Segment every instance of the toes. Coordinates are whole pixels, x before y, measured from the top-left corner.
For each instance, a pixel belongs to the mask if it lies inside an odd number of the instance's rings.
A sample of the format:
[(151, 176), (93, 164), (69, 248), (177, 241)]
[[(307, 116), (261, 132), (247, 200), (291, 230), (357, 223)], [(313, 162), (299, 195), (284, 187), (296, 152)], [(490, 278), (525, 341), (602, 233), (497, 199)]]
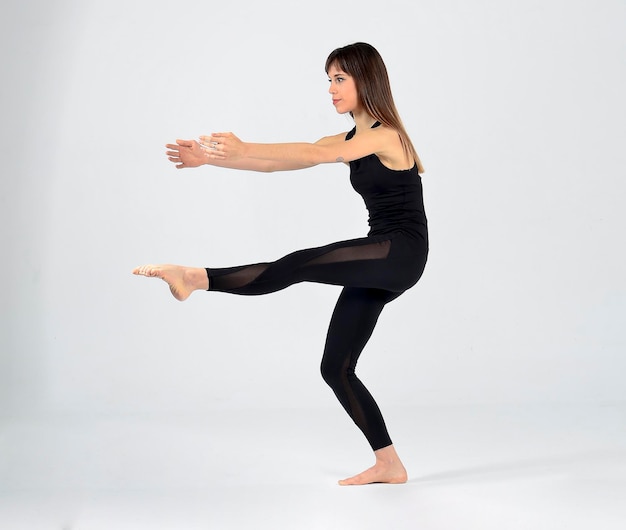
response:
[(135, 268), (132, 273), (136, 275), (151, 276), (155, 276), (157, 273), (156, 269), (151, 266), (147, 265), (146, 265)]
[(406, 483), (407, 481), (406, 473), (403, 474), (399, 473), (395, 474), (387, 470), (372, 469), (357, 475), (338, 481), (338, 484), (342, 486), (350, 486), (354, 485), (357, 486), (382, 483), (389, 484), (399, 484)]
[(359, 475), (354, 477), (348, 478), (347, 479), (339, 480), (339, 485), (345, 486), (352, 485), (362, 485), (367, 484), (367, 482), (362, 480)]

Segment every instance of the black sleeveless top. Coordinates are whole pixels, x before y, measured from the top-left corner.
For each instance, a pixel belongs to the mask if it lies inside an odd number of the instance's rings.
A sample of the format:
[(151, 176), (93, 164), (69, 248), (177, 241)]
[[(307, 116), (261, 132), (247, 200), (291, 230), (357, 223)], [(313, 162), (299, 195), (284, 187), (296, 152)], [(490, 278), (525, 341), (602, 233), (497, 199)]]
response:
[[(399, 231), (428, 241), (427, 222), (424, 209), (421, 177), (418, 172), (416, 163), (410, 170), (393, 170), (386, 167), (374, 153), (363, 158), (350, 162), (350, 178), (352, 186), (363, 198), (369, 214), (368, 222), (370, 227), (369, 235), (381, 235)], [(356, 127), (346, 135), (346, 141), (350, 139), (356, 134)], [(376, 127), (381, 124), (377, 121), (372, 127)]]

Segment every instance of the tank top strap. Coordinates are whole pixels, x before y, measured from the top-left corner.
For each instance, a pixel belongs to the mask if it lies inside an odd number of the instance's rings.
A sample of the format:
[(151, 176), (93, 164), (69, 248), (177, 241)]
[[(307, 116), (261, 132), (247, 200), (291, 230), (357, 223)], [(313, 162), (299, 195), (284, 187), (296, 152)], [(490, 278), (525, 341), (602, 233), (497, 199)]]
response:
[[(352, 138), (353, 138), (356, 133), (356, 125), (352, 130), (348, 132), (345, 138), (346, 141), (351, 139)], [(377, 121), (371, 126), (372, 129), (377, 127), (381, 126), (381, 122)]]

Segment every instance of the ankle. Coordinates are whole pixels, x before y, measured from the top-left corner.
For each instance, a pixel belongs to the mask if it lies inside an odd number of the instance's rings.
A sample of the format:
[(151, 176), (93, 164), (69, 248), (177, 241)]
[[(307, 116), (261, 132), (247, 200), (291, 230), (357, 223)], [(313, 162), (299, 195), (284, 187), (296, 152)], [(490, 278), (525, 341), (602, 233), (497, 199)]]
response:
[(192, 286), (193, 290), (207, 290), (209, 286), (208, 278), (206, 269), (202, 268), (187, 268), (184, 273), (184, 280), (188, 285)]
[(399, 457), (393, 445), (391, 445), (375, 451), (375, 456), (377, 463), (389, 465), (399, 463), (400, 461)]

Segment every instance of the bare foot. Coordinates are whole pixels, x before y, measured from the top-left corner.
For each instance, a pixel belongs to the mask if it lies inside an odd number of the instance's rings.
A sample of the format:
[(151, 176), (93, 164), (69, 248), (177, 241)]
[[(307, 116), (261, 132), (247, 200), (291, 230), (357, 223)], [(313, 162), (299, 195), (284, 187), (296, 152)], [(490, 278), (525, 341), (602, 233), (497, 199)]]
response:
[(350, 485), (363, 485), (375, 483), (400, 484), (406, 483), (408, 479), (408, 475), (393, 446), (388, 446), (375, 452), (376, 458), (376, 462), (374, 466), (359, 474), (349, 478), (339, 481), (339, 485), (345, 486)]
[(165, 281), (169, 286), (171, 293), (177, 300), (182, 301), (186, 300), (193, 291), (200, 289), (208, 290), (208, 278), (205, 269), (187, 267), (175, 265), (144, 265), (133, 270), (133, 274), (142, 276), (159, 278)]

